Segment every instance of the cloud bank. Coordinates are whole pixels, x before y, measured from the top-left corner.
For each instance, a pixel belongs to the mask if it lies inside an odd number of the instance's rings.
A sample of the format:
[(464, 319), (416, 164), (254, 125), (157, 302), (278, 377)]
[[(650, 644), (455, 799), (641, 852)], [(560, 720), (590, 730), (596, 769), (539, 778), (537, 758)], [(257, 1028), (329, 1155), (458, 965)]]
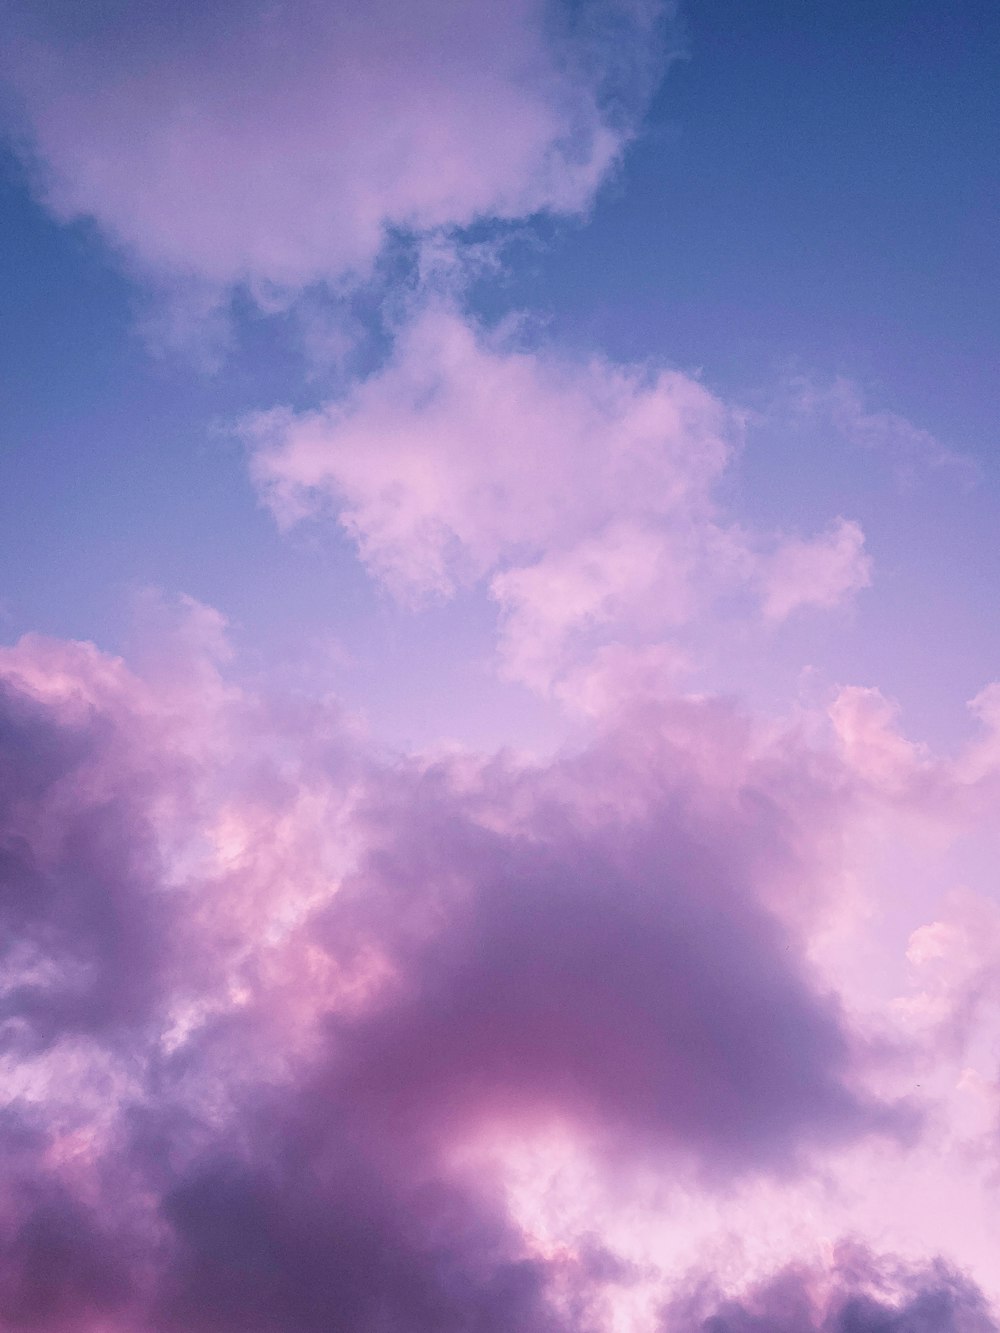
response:
[(913, 1132), (912, 1111), (877, 1099), (863, 1089), (864, 1042), (810, 969), (774, 903), (820, 874), (830, 830), (844, 815), (836, 774), (788, 737), (766, 740), (719, 703), (653, 704), (585, 749), (539, 766), (502, 759), (390, 760), (373, 752), (336, 710), (251, 695), (220, 676), (209, 639), (192, 660), (189, 645), (171, 678), (148, 682), (87, 646), (28, 640), (3, 654), (5, 945), (4, 1047), (17, 1061), (4, 1139), (9, 1162), (0, 1286), (8, 1326), (47, 1329), (583, 1329), (614, 1267), (585, 1248), (553, 1257), (512, 1216), (491, 1135), (517, 1141), (560, 1125), (601, 1170), (629, 1161), (697, 1175), (711, 1191), (745, 1175), (795, 1173), (821, 1146)]

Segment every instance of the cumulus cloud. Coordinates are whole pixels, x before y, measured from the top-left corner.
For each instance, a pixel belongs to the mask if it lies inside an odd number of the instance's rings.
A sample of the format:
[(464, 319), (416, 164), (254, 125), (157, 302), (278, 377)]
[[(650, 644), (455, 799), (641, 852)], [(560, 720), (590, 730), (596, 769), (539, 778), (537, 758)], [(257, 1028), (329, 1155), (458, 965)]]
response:
[[(424, 777), (414, 806), (393, 807), (389, 840), (331, 907), (328, 927), (342, 949), (359, 930), (358, 948), (386, 950), (393, 981), (381, 1003), (345, 1028), (345, 1066), (358, 1099), (376, 1096), (369, 1115), (413, 1120), (422, 1132), (447, 1133), (470, 1116), (497, 1115), (513, 1123), (555, 1113), (599, 1134), (654, 1152), (663, 1142), (700, 1155), (709, 1170), (783, 1161), (800, 1134), (838, 1137), (848, 1127), (891, 1128), (892, 1118), (857, 1101), (839, 1081), (851, 1060), (835, 1007), (812, 996), (787, 963), (785, 933), (760, 908), (759, 874), (771, 891), (796, 855), (782, 842), (776, 785), (755, 797), (746, 789), (698, 811), (689, 805), (687, 762), (675, 744), (647, 740), (638, 782), (630, 737), (540, 775), (491, 772), (488, 792), (477, 790), (465, 810), (436, 771)], [(709, 829), (723, 819), (729, 830), (724, 845)], [(616, 792), (594, 810), (592, 792)]]
[(841, 687), (830, 707), (830, 717), (842, 755), (859, 780), (891, 806), (956, 829), (976, 822), (993, 808), (997, 795), (997, 780), (1000, 773), (1000, 729), (997, 705), (1000, 687), (994, 682), (979, 692), (967, 705), (978, 729), (953, 755), (934, 754), (926, 744), (909, 739), (902, 728), (899, 706), (876, 688), (856, 686)]
[(453, 308), (433, 303), (401, 328), (390, 364), (339, 401), (316, 413), (268, 412), (246, 423), (255, 446), (254, 475), (279, 519), (288, 523), (332, 503), (371, 569), (401, 595), (449, 592), (515, 559), (590, 536), (621, 515), (686, 518), (708, 508), (707, 490), (730, 456), (738, 427), (736, 417), (695, 380), (675, 372), (646, 373), (597, 359), (582, 365), (516, 348), (503, 334), (483, 336)]
[(697, 1172), (709, 1190), (748, 1174), (798, 1170), (821, 1145), (904, 1129), (906, 1115), (867, 1096), (858, 1080), (858, 1039), (769, 904), (792, 885), (803, 894), (842, 811), (836, 784), (789, 739), (761, 736), (727, 704), (647, 700), (587, 748), (543, 764), (496, 757), (391, 760), (372, 751), (335, 710), (299, 700), (261, 699), (218, 674), (216, 621), (192, 606), (186, 651), (195, 659), (151, 683), (89, 647), (30, 640), (4, 652), (6, 941), (55, 964), (30, 993), (14, 988), (21, 1039), (5, 1136), (14, 1190), (3, 1197), (0, 1299), (11, 1327), (241, 1329), (597, 1329), (596, 1294), (619, 1269), (588, 1252), (545, 1252), (511, 1214), (490, 1135), (528, 1136), (556, 1123), (577, 1139), (597, 1169), (628, 1159)]
[[(243, 422), (259, 491), (282, 525), (332, 515), (374, 577), (405, 602), (480, 590), (496, 604), (502, 670), (586, 710), (597, 725), (574, 750), (532, 762), (509, 755), (387, 756), (331, 700), (255, 692), (229, 678), (223, 617), (191, 602), (146, 674), (87, 645), (28, 639), (0, 653), (0, 1047), (10, 1102), (0, 1118), (0, 1324), (50, 1333), (320, 1333), (603, 1333), (618, 1326), (617, 1289), (660, 1280), (605, 1246), (601, 1215), (558, 1244), (513, 1202), (510, 1159), (554, 1139), (611, 1195), (648, 1176), (727, 1209), (738, 1192), (804, 1180), (842, 1153), (892, 1141), (902, 1158), (927, 1109), (877, 1088), (883, 1048), (817, 969), (808, 924), (860, 809), (978, 818), (997, 793), (998, 687), (973, 701), (985, 735), (951, 761), (903, 738), (891, 706), (874, 691), (846, 688), (831, 708), (832, 743), (791, 724), (757, 725), (730, 701), (677, 695), (669, 683), (687, 668), (684, 633), (720, 613), (775, 626), (805, 607), (834, 607), (871, 581), (861, 527), (844, 517), (814, 536), (750, 532), (722, 511), (718, 487), (740, 446), (743, 417), (689, 374), (527, 348), (510, 326), (489, 333), (429, 289), (455, 288), (451, 233), (475, 222), (584, 211), (624, 150), (662, 60), (663, 4), (631, 0), (331, 4), (321, 0), (248, 0), (237, 5), (13, 2), (0, 20), (3, 56), (38, 188), (57, 217), (92, 219), (143, 275), (186, 288), (207, 312), (237, 283), (263, 304), (367, 275), (393, 232), (417, 235), (432, 275), (395, 328), (384, 363), (317, 411), (276, 410)], [(638, 1325), (649, 1330), (984, 1333), (995, 1328), (975, 1287), (941, 1262), (910, 1268), (846, 1247), (825, 1268), (801, 1264), (740, 1291), (704, 1276)], [(910, 936), (910, 962), (926, 979), (900, 1026), (922, 1008), (960, 1050), (996, 986), (994, 915), (967, 903)], [(930, 440), (838, 388), (823, 409), (863, 442), (931, 459)]]
[(621, 151), (659, 71), (664, 6), (654, 0), (588, 0), (583, 6), (550, 6), (537, 0), (485, 5), (465, 0), (431, 0), (418, 6), (387, 0), (357, 6), (314, 0), (253, 0), (224, 7), (169, 3), (54, 3), (41, 6), (17, 3), (6, 8), (3, 71), (21, 101), (24, 137), (37, 160), (37, 179), (48, 206), (61, 218), (90, 217), (148, 271), (223, 287), (236, 282), (283, 290), (368, 271), (391, 228), (419, 231), (585, 208)]
[(167, 906), (160, 896), (139, 887), (158, 880), (162, 871), (146, 813), (148, 776), (132, 760), (132, 753), (113, 718), (90, 710), (71, 697), (61, 708), (39, 698), (6, 677), (0, 700), (0, 854), (4, 891), (0, 915), (0, 954), (5, 968), (0, 1001), (0, 1032), (4, 1043), (49, 1043), (58, 1033), (96, 1031), (143, 1018), (155, 995), (167, 948)]
[(430, 299), (401, 327), (389, 362), (343, 398), (313, 412), (271, 411), (244, 422), (256, 483), (281, 524), (331, 513), (353, 539), (369, 570), (403, 600), (445, 596), (485, 580), (501, 614), (501, 660), (507, 674), (544, 691), (573, 671), (578, 656), (629, 632), (648, 645), (707, 613), (722, 596), (760, 597), (766, 618), (779, 621), (803, 606), (831, 607), (868, 583), (871, 571), (860, 526), (842, 519), (814, 539), (746, 533), (720, 511), (714, 491), (739, 447), (743, 417), (692, 377), (676, 371), (561, 358), (553, 350), (519, 347), (509, 330), (485, 333), (449, 305)]

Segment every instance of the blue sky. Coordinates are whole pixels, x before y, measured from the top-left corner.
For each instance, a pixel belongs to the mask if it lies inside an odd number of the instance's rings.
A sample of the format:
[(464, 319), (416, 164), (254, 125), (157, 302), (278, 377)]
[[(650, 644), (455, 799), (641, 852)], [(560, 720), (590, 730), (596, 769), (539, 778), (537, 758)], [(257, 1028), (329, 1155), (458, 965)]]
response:
[[(980, 611), (982, 592), (999, 574), (992, 544), (998, 492), (993, 435), (999, 412), (995, 136), (1000, 13), (990, 4), (764, 5), (706, 2), (682, 10), (674, 42), (680, 49), (622, 166), (583, 219), (532, 224), (510, 244), (510, 263), (470, 292), (471, 305), (492, 317), (527, 310), (544, 336), (578, 352), (694, 370), (710, 388), (764, 414), (796, 377), (821, 385), (846, 376), (872, 409), (896, 412), (980, 466), (975, 484), (946, 470), (900, 488), (865, 451), (845, 450), (820, 429), (791, 431), (772, 419), (758, 425), (729, 484), (737, 512), (808, 528), (832, 510), (859, 518), (867, 530), (898, 637), (877, 643), (887, 610), (816, 630), (837, 674), (889, 675), (897, 695), (930, 701), (936, 684), (899, 669), (936, 625), (960, 648), (945, 667), (948, 698), (969, 688), (998, 639)], [(5, 353), (4, 609), (8, 636), (32, 627), (123, 642), (131, 588), (182, 589), (224, 610), (267, 653), (296, 656), (328, 612), (338, 640), (412, 641), (408, 618), (371, 599), (349, 547), (336, 534), (313, 529), (289, 542), (278, 536), (252, 491), (230, 423), (248, 410), (322, 400), (332, 385), (329, 368), (308, 365), (294, 319), (263, 315), (237, 300), (229, 341), (206, 370), (201, 346), (164, 349), (147, 329), (157, 298), (132, 281), (93, 223), (59, 225), (33, 200), (22, 165), (9, 153), (3, 160), (2, 336)], [(229, 560), (234, 547), (256, 572), (251, 589)], [(881, 557), (881, 549), (909, 551), (906, 570)], [(360, 315), (370, 325), (378, 289)]]

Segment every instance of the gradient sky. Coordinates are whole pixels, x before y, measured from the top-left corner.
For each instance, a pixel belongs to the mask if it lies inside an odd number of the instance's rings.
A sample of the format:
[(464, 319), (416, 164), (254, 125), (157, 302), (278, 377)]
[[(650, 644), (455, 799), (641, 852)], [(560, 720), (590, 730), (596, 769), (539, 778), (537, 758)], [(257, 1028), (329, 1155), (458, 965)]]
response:
[(983, 0), (817, 4), (728, 0), (369, 0), (0, 0), (0, 377), (4, 427), (0, 489), (0, 1162), (0, 1325), (52, 1333), (995, 1333), (1000, 1317), (1000, 624), (999, 313), (1000, 8)]

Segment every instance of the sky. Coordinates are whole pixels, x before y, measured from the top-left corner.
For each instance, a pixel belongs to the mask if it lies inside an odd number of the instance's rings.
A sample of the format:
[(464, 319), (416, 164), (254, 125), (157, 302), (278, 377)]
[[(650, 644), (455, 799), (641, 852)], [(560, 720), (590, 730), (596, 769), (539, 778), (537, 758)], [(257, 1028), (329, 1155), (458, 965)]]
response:
[(369, 0), (0, 0), (0, 1061), (0, 1325), (52, 1333), (995, 1333), (1000, 1326), (1000, 695), (997, 244), (1000, 9), (984, 0), (797, 5), (788, 0)]

